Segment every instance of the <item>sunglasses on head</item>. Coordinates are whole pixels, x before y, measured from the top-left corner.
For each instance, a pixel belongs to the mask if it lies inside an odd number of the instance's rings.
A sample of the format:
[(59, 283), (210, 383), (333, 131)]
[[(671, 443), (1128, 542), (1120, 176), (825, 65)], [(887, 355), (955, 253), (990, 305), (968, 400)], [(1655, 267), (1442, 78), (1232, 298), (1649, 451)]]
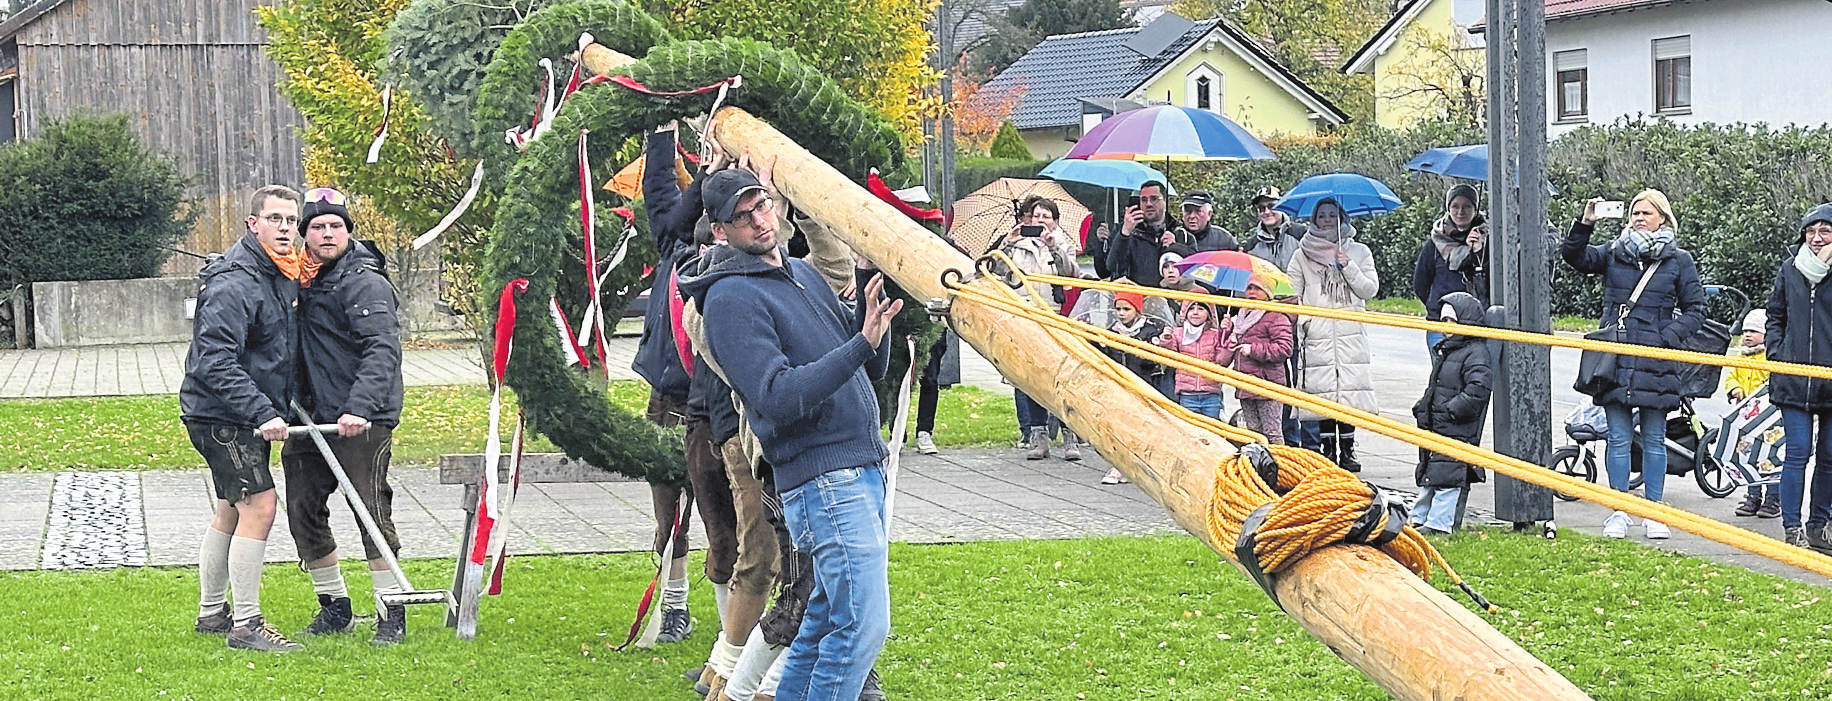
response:
[(303, 200), (307, 203), (321, 202), (338, 206), (346, 206), (349, 198), (343, 193), (331, 188), (314, 188), (305, 193)]

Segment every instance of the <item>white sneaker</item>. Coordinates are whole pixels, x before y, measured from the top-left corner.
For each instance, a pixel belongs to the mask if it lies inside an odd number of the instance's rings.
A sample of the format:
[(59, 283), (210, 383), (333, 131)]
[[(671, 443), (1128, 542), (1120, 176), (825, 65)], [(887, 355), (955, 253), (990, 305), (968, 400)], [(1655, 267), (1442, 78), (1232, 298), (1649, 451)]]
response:
[(1668, 526), (1658, 522), (1647, 520), (1644, 523), (1646, 537), (1651, 540), (1664, 540), (1671, 538), (1671, 532)]
[(1614, 538), (1625, 538), (1631, 522), (1630, 518), (1624, 511), (1615, 511), (1605, 521), (1602, 532), (1605, 537)]
[(916, 438), (915, 447), (920, 454), (930, 455), (937, 454), (938, 451), (933, 440), (930, 432), (923, 431), (916, 434)]

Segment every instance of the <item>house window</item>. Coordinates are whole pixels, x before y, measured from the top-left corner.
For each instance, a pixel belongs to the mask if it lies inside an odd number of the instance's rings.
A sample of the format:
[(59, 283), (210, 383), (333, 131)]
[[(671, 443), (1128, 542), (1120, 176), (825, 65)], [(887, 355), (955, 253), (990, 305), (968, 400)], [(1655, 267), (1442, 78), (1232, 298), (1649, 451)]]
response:
[(1184, 106), (1213, 112), (1219, 114), (1224, 112), (1224, 79), (1222, 74), (1210, 64), (1203, 62), (1192, 69), (1185, 75), (1184, 86)]
[(1687, 113), (1692, 106), (1691, 87), (1690, 36), (1681, 36), (1654, 40), (1652, 44), (1654, 64), (1655, 106), (1656, 113)]
[(1587, 49), (1556, 52), (1553, 57), (1555, 76), (1557, 82), (1556, 107), (1557, 121), (1584, 121), (1588, 113), (1588, 94)]

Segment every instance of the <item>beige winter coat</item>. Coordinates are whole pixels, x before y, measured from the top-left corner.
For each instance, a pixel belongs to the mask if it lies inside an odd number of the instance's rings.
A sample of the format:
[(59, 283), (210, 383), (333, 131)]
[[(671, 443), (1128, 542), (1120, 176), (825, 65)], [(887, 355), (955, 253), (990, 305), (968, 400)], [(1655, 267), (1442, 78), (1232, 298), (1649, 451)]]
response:
[[(1372, 363), (1365, 326), (1360, 323), (1301, 316), (1295, 325), (1299, 343), (1297, 387), (1309, 393), (1373, 413), (1380, 412), (1371, 374)], [(1341, 246), (1349, 261), (1340, 268), (1333, 264), (1325, 265), (1313, 260), (1302, 250), (1294, 254), (1286, 271), (1302, 305), (1344, 309), (1366, 310), (1366, 300), (1378, 293), (1379, 283), (1370, 248), (1348, 236)], [(1298, 408), (1294, 415), (1300, 421), (1316, 421), (1326, 418)]]

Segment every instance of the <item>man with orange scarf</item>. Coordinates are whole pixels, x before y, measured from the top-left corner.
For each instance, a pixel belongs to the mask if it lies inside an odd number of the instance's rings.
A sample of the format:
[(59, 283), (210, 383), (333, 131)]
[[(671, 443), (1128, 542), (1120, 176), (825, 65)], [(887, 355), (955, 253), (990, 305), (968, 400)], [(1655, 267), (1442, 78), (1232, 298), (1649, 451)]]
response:
[(276, 652), (301, 649), (263, 619), (258, 601), (266, 541), (275, 518), (276, 494), (270, 466), (270, 442), (284, 440), (297, 363), (295, 309), (302, 267), (295, 244), (301, 195), (283, 186), (266, 186), (254, 192), (247, 221), (248, 233), (200, 271), (193, 332), (179, 395), (182, 418), (192, 443), (209, 466), (216, 496), (214, 513), (199, 551), (200, 605), (195, 630), (205, 634), (226, 634), (229, 648)]

